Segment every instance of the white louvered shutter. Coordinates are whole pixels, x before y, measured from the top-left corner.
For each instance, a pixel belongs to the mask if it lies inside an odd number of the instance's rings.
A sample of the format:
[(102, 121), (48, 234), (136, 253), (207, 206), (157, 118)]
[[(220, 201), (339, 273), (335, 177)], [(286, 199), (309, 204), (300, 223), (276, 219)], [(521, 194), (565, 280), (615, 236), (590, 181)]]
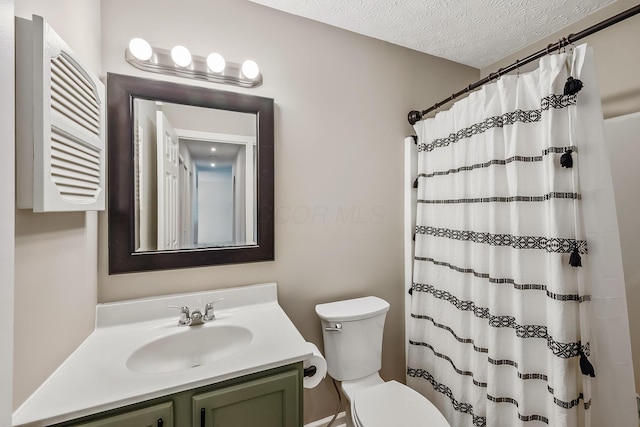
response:
[[(33, 178), (31, 206), (29, 206), (29, 194), (18, 195), (19, 207), (33, 207), (34, 212), (104, 210), (105, 202), (105, 90), (101, 81), (84, 67), (79, 59), (42, 18), (34, 15), (33, 20), (16, 26), (24, 29), (17, 34), (26, 33), (31, 27), (32, 65), (32, 121), (32, 164)], [(19, 185), (19, 191), (29, 193), (28, 187)], [(28, 143), (25, 138), (18, 137), (18, 144)], [(26, 170), (18, 170), (18, 178)], [(18, 147), (18, 153), (28, 150)], [(16, 61), (24, 66), (26, 61)], [(21, 135), (29, 134), (27, 129)], [(27, 87), (25, 83), (17, 87)], [(27, 128), (26, 124), (17, 128)]]

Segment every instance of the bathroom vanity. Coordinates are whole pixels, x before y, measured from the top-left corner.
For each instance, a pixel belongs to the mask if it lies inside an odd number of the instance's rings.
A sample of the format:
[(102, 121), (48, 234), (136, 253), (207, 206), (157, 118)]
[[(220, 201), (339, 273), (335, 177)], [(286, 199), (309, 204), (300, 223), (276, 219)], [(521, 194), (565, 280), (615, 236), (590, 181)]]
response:
[[(13, 426), (124, 426), (151, 426), (164, 427), (179, 426), (250, 425), (294, 427), (302, 425), (302, 361), (312, 356), (310, 348), (277, 302), (277, 289), (275, 283), (196, 293), (176, 295), (98, 305), (95, 331), (13, 415)], [(192, 313), (204, 308), (207, 303), (222, 299), (215, 307), (215, 318), (195, 326), (179, 325), (180, 313), (168, 306), (190, 307)]]
[(302, 425), (302, 410), (301, 387), (302, 371), (301, 364), (294, 364), (215, 384), (167, 396), (156, 399), (55, 425), (57, 427), (67, 426), (90, 427), (129, 427), (216, 426), (220, 425), (281, 427)]

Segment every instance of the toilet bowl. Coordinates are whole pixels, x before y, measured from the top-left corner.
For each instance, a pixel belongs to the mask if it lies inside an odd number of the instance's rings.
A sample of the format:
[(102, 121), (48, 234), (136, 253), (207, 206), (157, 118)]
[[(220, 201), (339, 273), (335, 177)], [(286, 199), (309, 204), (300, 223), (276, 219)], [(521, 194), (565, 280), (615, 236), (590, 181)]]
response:
[(451, 427), (445, 418), (429, 400), (414, 390), (396, 381), (385, 382), (380, 376), (382, 342), (384, 323), (389, 304), (378, 297), (365, 297), (316, 305), (316, 312), (321, 320), (328, 372), (330, 376), (341, 383), (342, 390), (349, 401), (347, 423), (348, 427), (379, 427), (400, 426)]
[(361, 390), (354, 398), (351, 410), (354, 427), (413, 426), (446, 427), (451, 427), (446, 419), (430, 401), (414, 390), (402, 384), (392, 380), (373, 387)]
[(377, 373), (365, 379), (353, 381), (346, 381), (342, 383), (342, 390), (349, 401), (347, 426), (352, 427), (387, 427), (392, 426), (409, 427), (414, 426), (437, 427), (451, 427), (446, 419), (430, 401), (414, 390), (394, 380), (385, 382)]

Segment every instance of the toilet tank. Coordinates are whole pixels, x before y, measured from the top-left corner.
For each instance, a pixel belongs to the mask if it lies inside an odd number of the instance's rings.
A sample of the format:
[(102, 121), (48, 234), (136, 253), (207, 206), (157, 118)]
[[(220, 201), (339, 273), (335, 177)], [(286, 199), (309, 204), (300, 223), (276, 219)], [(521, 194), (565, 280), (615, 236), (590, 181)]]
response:
[(324, 344), (324, 354), (327, 362), (328, 372), (331, 377), (340, 381), (359, 379), (378, 372), (381, 368), (382, 345), (383, 331), (386, 314), (389, 309), (389, 303), (377, 297), (365, 297), (316, 305), (316, 312), (321, 320)]

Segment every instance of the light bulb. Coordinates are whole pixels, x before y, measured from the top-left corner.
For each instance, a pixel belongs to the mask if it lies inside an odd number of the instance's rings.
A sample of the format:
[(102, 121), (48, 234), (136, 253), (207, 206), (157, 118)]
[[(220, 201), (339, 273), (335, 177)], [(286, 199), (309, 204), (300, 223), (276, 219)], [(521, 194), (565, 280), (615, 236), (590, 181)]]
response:
[(215, 146), (214, 148), (213, 146), (211, 149), (212, 152), (215, 152), (216, 150)]
[(176, 65), (183, 67), (186, 67), (191, 64), (192, 57), (190, 51), (185, 47), (180, 45), (176, 45), (171, 51), (171, 56)]
[(246, 77), (250, 79), (254, 79), (258, 76), (259, 72), (259, 68), (257, 64), (252, 60), (247, 60), (243, 62), (242, 67), (242, 74)]
[(211, 163), (211, 167), (215, 167), (215, 163)]
[(141, 38), (132, 38), (129, 43), (129, 50), (133, 56), (139, 60), (145, 61), (150, 59), (152, 55), (152, 48), (148, 42)]
[(222, 72), (225, 68), (226, 63), (224, 58), (218, 53), (212, 53), (207, 56), (207, 64), (209, 69), (214, 72), (218, 73)]

